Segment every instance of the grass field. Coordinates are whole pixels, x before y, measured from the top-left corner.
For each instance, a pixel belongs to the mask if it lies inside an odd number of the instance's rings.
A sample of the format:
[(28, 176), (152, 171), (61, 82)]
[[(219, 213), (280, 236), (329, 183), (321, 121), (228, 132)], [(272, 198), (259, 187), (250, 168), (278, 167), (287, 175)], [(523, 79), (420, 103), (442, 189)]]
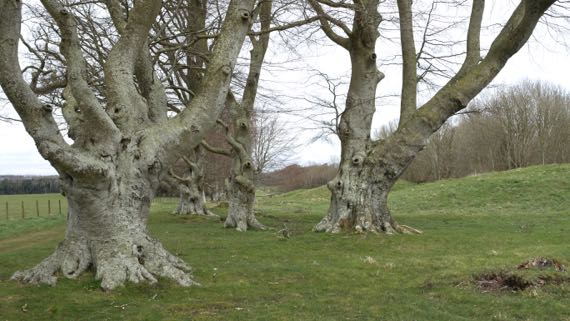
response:
[[(518, 264), (534, 257), (555, 258), (570, 268), (570, 165), (529, 168), (419, 185), (401, 182), (390, 196), (391, 207), (398, 222), (423, 230), (424, 234), (395, 236), (350, 234), (332, 235), (312, 233), (311, 228), (323, 215), (327, 208), (328, 194), (324, 188), (297, 191), (272, 197), (258, 197), (258, 219), (277, 230), (241, 233), (223, 229), (216, 219), (176, 217), (170, 214), (174, 202), (154, 203), (150, 224), (151, 233), (161, 239), (169, 250), (179, 255), (195, 268), (194, 277), (203, 287), (181, 288), (165, 280), (156, 285), (128, 285), (111, 293), (103, 293), (90, 273), (77, 280), (60, 280), (56, 287), (23, 285), (7, 280), (14, 271), (31, 266), (50, 254), (65, 231), (63, 220), (46, 223), (45, 228), (22, 228), (9, 236), (0, 236), (0, 320), (333, 320), (384, 320), (388, 321), (459, 320), (530, 320), (543, 321), (570, 320), (570, 273), (551, 270), (515, 270)], [(560, 282), (521, 291), (501, 290), (484, 292), (473, 279), (476, 274), (499, 271), (511, 272), (526, 280), (547, 276)], [(275, 233), (285, 223), (293, 234), (289, 239), (282, 239)]]
[[(64, 197), (60, 194), (31, 194), (27, 195), (0, 195), (0, 220), (13, 219), (18, 219), (23, 217), (28, 218), (40, 216), (59, 215), (65, 214), (67, 210), (67, 203)], [(22, 209), (22, 203), (23, 205), (23, 212)]]
[(42, 230), (54, 226), (63, 224), (67, 211), (67, 203), (64, 197), (59, 194), (31, 194), (29, 195), (0, 195), (0, 239), (19, 234), (27, 231)]

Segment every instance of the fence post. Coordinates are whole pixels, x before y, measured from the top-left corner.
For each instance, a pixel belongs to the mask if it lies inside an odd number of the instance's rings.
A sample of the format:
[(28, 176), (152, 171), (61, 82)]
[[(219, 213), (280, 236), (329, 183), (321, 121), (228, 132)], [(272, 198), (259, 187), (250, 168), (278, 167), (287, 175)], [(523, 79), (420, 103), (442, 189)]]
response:
[(22, 217), (24, 220), (25, 216), (24, 203), (24, 202), (22, 199), (21, 204), (21, 209)]
[(51, 202), (48, 198), (48, 215), (51, 215)]
[(38, 217), (40, 216), (39, 209), (39, 204), (38, 200), (35, 201), (36, 209), (36, 213)]
[(58, 201), (59, 213), (60, 217), (62, 215), (61, 200), (60, 199)]
[(9, 220), (9, 212), (8, 203), (7, 200), (5, 204), (6, 210), (6, 220)]

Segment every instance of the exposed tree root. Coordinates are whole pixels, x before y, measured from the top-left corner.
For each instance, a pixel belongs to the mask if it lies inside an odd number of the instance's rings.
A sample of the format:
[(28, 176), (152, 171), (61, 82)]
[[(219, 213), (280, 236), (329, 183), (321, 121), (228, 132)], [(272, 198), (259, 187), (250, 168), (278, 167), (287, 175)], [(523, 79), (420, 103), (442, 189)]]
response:
[(171, 279), (183, 286), (200, 285), (191, 279), (191, 269), (185, 262), (171, 254), (157, 241), (144, 235), (123, 240), (107, 240), (103, 241), (93, 240), (89, 242), (91, 246), (87, 246), (88, 242), (84, 239), (80, 242), (65, 240), (57, 247), (54, 253), (33, 268), (15, 273), (12, 278), (26, 283), (55, 285), (57, 281), (57, 272), (61, 272), (63, 276), (72, 279), (77, 277), (90, 267), (94, 268), (96, 272), (96, 279), (101, 280), (101, 288), (106, 291), (111, 290), (128, 282), (138, 283), (145, 282), (152, 284), (157, 282), (156, 277), (163, 277)]
[(173, 214), (180, 215), (186, 215), (207, 216), (216, 217), (220, 218), (218, 217), (220, 216), (208, 210), (203, 204), (191, 203), (190, 204), (180, 205), (178, 207), (173, 213)]
[(398, 230), (400, 233), (407, 234), (423, 234), (423, 231), (416, 229), (407, 225), (398, 225)]
[(259, 222), (253, 215), (248, 216), (244, 214), (242, 215), (234, 215), (228, 214), (228, 215), (224, 223), (224, 228), (236, 228), (237, 231), (241, 232), (245, 232), (249, 228), (259, 230), (267, 230), (267, 227)]
[(34, 267), (30, 269), (15, 272), (11, 278), (13, 280), (17, 280), (25, 283), (38, 284), (47, 284), (54, 287), (57, 282), (56, 272), (61, 271), (64, 276), (71, 279), (75, 278), (86, 270), (91, 266), (92, 262), (86, 240), (81, 240), (75, 239), (73, 240), (66, 240), (60, 243), (54, 252), (40, 263)]
[(372, 223), (371, 221), (362, 219), (357, 219), (358, 223), (354, 224), (349, 224), (350, 220), (347, 218), (341, 218), (332, 223), (328, 216), (320, 221), (313, 229), (315, 232), (338, 233), (344, 232), (367, 233), (386, 234), (390, 235), (395, 234), (422, 234), (422, 231), (406, 225), (401, 225), (394, 222), (382, 222)]

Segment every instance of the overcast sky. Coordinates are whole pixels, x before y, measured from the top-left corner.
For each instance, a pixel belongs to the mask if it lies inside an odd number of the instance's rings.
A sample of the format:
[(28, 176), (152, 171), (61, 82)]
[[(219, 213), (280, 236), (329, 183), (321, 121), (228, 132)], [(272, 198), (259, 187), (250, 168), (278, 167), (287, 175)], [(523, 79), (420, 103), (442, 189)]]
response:
[[(568, 78), (570, 70), (569, 50), (563, 45), (567, 39), (557, 38), (564, 35), (551, 35), (544, 28), (536, 31), (533, 40), (511, 59), (492, 84), (499, 85), (513, 84), (526, 79), (547, 81), (570, 90), (570, 82)], [(8, 123), (0, 122), (0, 175), (45, 175), (56, 174), (55, 170), (37, 152), (34, 142), (25, 131), (22, 124), (17, 122)], [(314, 94), (315, 89), (308, 86), (310, 73), (302, 68), (319, 70), (338, 77), (348, 75), (350, 66), (348, 54), (342, 49), (329, 46), (322, 48), (313, 48), (308, 58), (296, 70), (265, 73), (263, 78), (271, 84), (279, 84), (279, 90), (302, 97)], [(338, 142), (333, 139), (329, 142), (303, 143), (309, 141), (312, 135), (308, 132), (296, 132), (302, 145), (295, 160), (301, 164), (330, 162), (338, 158), (340, 152)], [(401, 75), (398, 68), (381, 67), (379, 68), (386, 74), (386, 78), (379, 84), (379, 94), (399, 92)], [(398, 100), (378, 105), (374, 120), (374, 127), (377, 128), (398, 116)], [(495, 19), (494, 15), (506, 15), (509, 11), (500, 6), (487, 9), (486, 16), (488, 21)], [(0, 112), (3, 116), (18, 117), (10, 106), (4, 103), (0, 108)], [(273, 51), (273, 57), (269, 56), (269, 60), (278, 60), (279, 52)], [(383, 51), (380, 47), (377, 52), (381, 56)]]

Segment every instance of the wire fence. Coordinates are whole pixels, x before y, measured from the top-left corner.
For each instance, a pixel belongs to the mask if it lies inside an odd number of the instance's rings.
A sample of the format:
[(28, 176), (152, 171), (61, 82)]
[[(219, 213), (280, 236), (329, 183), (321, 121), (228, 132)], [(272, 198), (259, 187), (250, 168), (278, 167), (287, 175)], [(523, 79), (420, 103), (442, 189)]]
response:
[[(0, 195), (0, 221), (6, 221), (32, 218), (37, 217), (51, 217), (60, 216), (65, 217), (67, 214), (67, 200), (62, 196), (55, 194), (47, 194), (45, 195), (37, 194), (35, 195)], [(178, 203), (179, 199), (175, 197), (158, 197), (152, 200), (151, 205), (153, 209), (175, 209)]]
[(151, 204), (151, 209), (156, 210), (167, 210), (172, 211), (176, 208), (177, 204), (178, 206), (179, 198), (175, 197), (158, 197), (154, 198)]
[(35, 217), (56, 216), (62, 216), (66, 214), (67, 210), (67, 202), (63, 199), (49, 199), (41, 198), (43, 199), (38, 199), (4, 200), (0, 201), (0, 220), (10, 220), (23, 219)]

